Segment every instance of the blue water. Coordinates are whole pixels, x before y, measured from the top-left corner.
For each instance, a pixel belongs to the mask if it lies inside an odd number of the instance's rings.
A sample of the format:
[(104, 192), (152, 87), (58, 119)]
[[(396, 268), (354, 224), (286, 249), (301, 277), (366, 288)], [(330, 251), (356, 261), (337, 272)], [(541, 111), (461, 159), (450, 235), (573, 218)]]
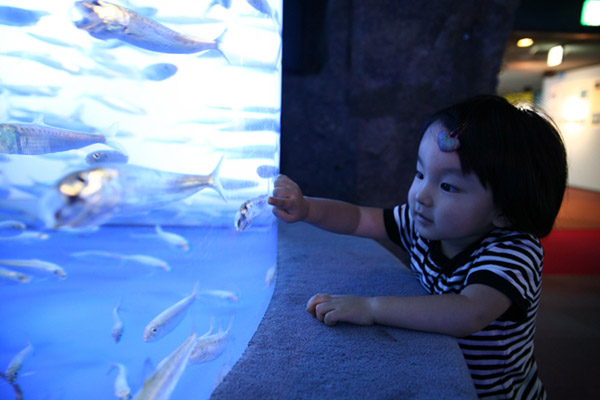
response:
[[(119, 226), (103, 226), (97, 232), (84, 236), (60, 233), (50, 234), (47, 239), (15, 240), (8, 246), (1, 243), (3, 258), (34, 258), (53, 262), (63, 267), (68, 276), (64, 280), (45, 274), (36, 274), (28, 284), (4, 283), (0, 286), (0, 314), (3, 318), (0, 333), (0, 365), (6, 366), (14, 355), (31, 343), (35, 351), (25, 360), (18, 383), (26, 399), (112, 399), (116, 370), (108, 374), (112, 361), (124, 364), (128, 371), (128, 381), (133, 393), (140, 388), (148, 371), (143, 370), (147, 358), (155, 366), (195, 331), (199, 336), (209, 331), (211, 318), (214, 318), (214, 334), (220, 326), (224, 331), (234, 317), (226, 351), (215, 360), (187, 367), (173, 394), (172, 399), (208, 398), (220, 376), (229, 370), (242, 353), (261, 319), (272, 294), (273, 283), (269, 284), (265, 280), (269, 269), (275, 265), (276, 230), (274, 226), (239, 233), (229, 229), (163, 228), (187, 238), (190, 244), (189, 252), (173, 249), (156, 237), (152, 228)], [(157, 314), (191, 293), (195, 282), (199, 282), (197, 298), (180, 324), (171, 333), (155, 342), (143, 342), (144, 328)], [(118, 253), (151, 255), (166, 260), (172, 269), (167, 271), (131, 262), (110, 261), (103, 257), (73, 257), (73, 253), (88, 250), (102, 250)], [(121, 297), (119, 315), (124, 325), (123, 338), (116, 344), (111, 335), (113, 323), (112, 312)], [(201, 292), (215, 289), (228, 291), (236, 295), (237, 299), (222, 298)], [(0, 399), (14, 398), (12, 387), (0, 380)]]
[[(112, 0), (116, 4), (141, 14), (177, 32), (205, 40), (219, 39), (219, 49), (190, 54), (170, 54), (146, 49), (116, 39), (99, 39), (74, 24), (80, 18), (72, 0), (0, 0), (0, 124), (33, 124), (106, 136), (127, 163), (155, 170), (186, 175), (207, 175), (222, 161), (218, 173), (222, 194), (208, 187), (177, 202), (109, 217), (99, 226), (77, 230), (53, 230), (47, 216), (54, 214), (42, 200), (68, 174), (88, 168), (91, 153), (116, 149), (101, 143), (38, 155), (8, 153), (0, 151), (0, 267), (27, 274), (30, 281), (19, 283), (0, 276), (0, 372), (4, 374), (11, 360), (30, 344), (34, 350), (24, 359), (15, 387), (0, 378), (0, 400), (16, 398), (15, 389), (22, 391), (24, 399), (116, 399), (114, 387), (117, 372), (112, 363), (124, 364), (133, 396), (158, 364), (194, 332), (199, 336), (231, 328), (225, 349), (214, 360), (188, 366), (175, 387), (171, 399), (207, 399), (215, 386), (240, 357), (260, 321), (271, 298), (276, 257), (276, 224), (268, 206), (243, 233), (235, 229), (236, 214), (247, 200), (268, 195), (279, 166), (281, 82), (281, 0), (169, 0)], [(197, 284), (196, 296), (180, 324), (164, 337), (151, 343), (143, 340), (144, 327), (161, 312), (191, 294)], [(49, 261), (66, 271), (66, 279), (41, 271), (1, 264), (2, 259)], [(187, 239), (190, 249), (186, 251), (171, 245), (156, 233), (156, 226)], [(120, 301), (118, 315), (124, 325), (123, 337), (116, 343), (112, 336), (113, 311)], [(164, 260), (168, 270), (131, 260), (133, 254)], [(8, 220), (25, 224), (25, 232), (14, 231), (1, 225)], [(135, 191), (141, 200), (149, 197), (152, 180)]]

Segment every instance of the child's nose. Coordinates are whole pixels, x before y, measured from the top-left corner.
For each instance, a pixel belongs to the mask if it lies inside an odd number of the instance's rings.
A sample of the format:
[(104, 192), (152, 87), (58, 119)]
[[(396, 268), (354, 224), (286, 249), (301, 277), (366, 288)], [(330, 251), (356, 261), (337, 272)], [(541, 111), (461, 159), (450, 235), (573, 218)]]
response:
[(417, 202), (425, 206), (431, 206), (432, 203), (432, 199), (429, 186), (430, 185), (424, 184), (417, 192), (415, 197)]

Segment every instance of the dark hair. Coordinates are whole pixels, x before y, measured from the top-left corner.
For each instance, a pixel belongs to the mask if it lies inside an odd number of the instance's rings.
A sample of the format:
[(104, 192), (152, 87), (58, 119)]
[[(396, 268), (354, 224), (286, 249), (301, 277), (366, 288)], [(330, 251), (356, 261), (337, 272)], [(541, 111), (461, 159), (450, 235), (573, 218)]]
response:
[(494, 202), (511, 224), (512, 229), (530, 233), (543, 237), (550, 233), (562, 202), (567, 182), (567, 159), (566, 152), (560, 133), (551, 119), (531, 107), (515, 107), (502, 97), (491, 95), (479, 95), (439, 111), (432, 115), (425, 123), (423, 133), (433, 122), (440, 121), (446, 129), (452, 131), (460, 127), (458, 135), (460, 146), (457, 151), (464, 174), (474, 172), (484, 186), (491, 189)]

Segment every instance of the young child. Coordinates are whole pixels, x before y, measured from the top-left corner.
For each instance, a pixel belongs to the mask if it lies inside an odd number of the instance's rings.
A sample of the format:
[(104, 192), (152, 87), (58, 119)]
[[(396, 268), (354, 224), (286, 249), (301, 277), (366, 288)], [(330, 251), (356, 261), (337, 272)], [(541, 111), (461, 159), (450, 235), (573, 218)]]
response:
[(408, 194), (408, 203), (389, 209), (362, 207), (339, 201), (304, 196), (296, 183), (281, 174), (275, 182), (273, 194), (269, 201), (276, 216), (286, 222), (304, 221), (329, 231), (371, 238), (388, 237), (410, 254), (410, 267), (430, 296), (400, 297), (363, 297), (347, 295), (317, 294), (308, 301), (307, 310), (326, 325), (333, 325), (341, 321), (362, 325), (379, 324), (457, 336), (480, 398), (532, 399), (545, 398), (546, 394), (538, 375), (533, 352), (535, 321), (540, 298), (543, 251), (539, 239), (550, 232), (562, 201), (567, 179), (566, 152), (559, 132), (551, 122), (530, 109), (515, 107), (500, 97), (482, 94), (435, 113), (425, 123), (419, 149), (415, 176)]

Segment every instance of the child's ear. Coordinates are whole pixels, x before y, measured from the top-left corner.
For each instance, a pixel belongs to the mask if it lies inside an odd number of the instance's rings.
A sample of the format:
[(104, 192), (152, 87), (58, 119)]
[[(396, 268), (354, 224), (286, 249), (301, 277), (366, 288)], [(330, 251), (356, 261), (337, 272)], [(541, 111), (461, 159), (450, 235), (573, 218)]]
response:
[(510, 227), (511, 223), (508, 217), (507, 217), (501, 212), (497, 212), (496, 216), (495, 217), (492, 222), (495, 228), (505, 228)]

